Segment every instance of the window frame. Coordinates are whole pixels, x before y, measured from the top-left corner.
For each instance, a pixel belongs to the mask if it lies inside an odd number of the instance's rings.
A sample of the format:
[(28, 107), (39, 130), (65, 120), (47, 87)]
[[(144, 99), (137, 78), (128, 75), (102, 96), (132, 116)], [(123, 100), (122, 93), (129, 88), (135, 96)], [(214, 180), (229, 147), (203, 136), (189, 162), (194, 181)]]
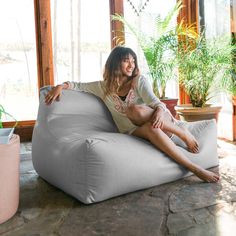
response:
[[(38, 90), (42, 87), (48, 85), (54, 85), (53, 55), (52, 35), (51, 26), (51, 11), (50, 6), (51, 0), (34, 0), (35, 22), (36, 40), (37, 62)], [(181, 10), (178, 18), (178, 22), (182, 19), (188, 24), (196, 24), (198, 31), (199, 25), (198, 26), (199, 18), (198, 20), (199, 6), (199, 0), (181, 0), (184, 6)], [(18, 126), (15, 133), (19, 134), (21, 138), (21, 141), (31, 141), (32, 136), (33, 128), (35, 124), (35, 120), (31, 120), (27, 121), (19, 121)], [(120, 22), (110, 21), (111, 33), (110, 31), (111, 39), (111, 46), (112, 48), (116, 46), (116, 41), (112, 39), (116, 37), (121, 38), (125, 43), (125, 37), (123, 29), (123, 26)], [(110, 15), (117, 13), (123, 15), (123, 0), (109, 0), (110, 10)], [(189, 102), (189, 98), (184, 91), (183, 88), (179, 87), (179, 100), (180, 104)], [(234, 113), (233, 119), (234, 127), (233, 131), (234, 135), (234, 139), (236, 139), (236, 116)], [(4, 127), (11, 127), (14, 122), (3, 122)]]

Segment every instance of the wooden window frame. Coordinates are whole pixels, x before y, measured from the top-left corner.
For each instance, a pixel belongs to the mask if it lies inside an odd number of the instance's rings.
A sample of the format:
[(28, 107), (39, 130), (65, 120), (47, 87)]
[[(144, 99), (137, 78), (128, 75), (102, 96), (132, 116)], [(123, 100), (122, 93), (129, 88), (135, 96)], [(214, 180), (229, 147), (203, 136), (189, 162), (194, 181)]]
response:
[[(44, 86), (49, 85), (54, 85), (53, 55), (52, 38), (51, 23), (51, 19), (50, 0), (34, 0), (35, 22), (37, 57), (38, 89)], [(195, 23), (198, 31), (199, 26), (198, 23), (198, 16), (199, 8), (198, 10), (199, 0), (182, 0), (183, 7), (179, 15), (178, 20), (183, 19), (187, 24), (191, 24)], [(20, 135), (22, 141), (30, 141), (32, 137), (33, 128), (35, 124), (35, 120), (30, 120), (28, 121), (19, 121), (18, 125), (15, 132)], [(113, 39), (118, 37), (125, 42), (125, 37), (123, 29), (123, 25), (119, 22), (115, 21), (111, 21), (110, 25), (111, 29), (111, 48), (115, 47), (118, 43)], [(124, 12), (123, 7), (123, 0), (109, 0), (110, 8), (110, 15), (117, 13), (123, 15)], [(189, 103), (189, 98), (184, 91), (183, 88), (179, 87), (179, 104)], [(236, 138), (236, 109), (234, 106), (233, 125), (233, 133), (234, 141)], [(15, 122), (3, 122), (4, 127), (11, 127)]]
[[(182, 19), (184, 22), (184, 23), (189, 25), (194, 24), (196, 25), (196, 30), (198, 33), (199, 29), (199, 21), (198, 17), (199, 9), (199, 1), (197, 0), (182, 0), (183, 7), (180, 11), (177, 21), (178, 21), (178, 24)], [(182, 104), (188, 104), (190, 103), (190, 99), (189, 97), (184, 90), (182, 86), (179, 85), (179, 103)]]
[[(54, 80), (53, 57), (52, 35), (51, 24), (51, 13), (50, 0), (34, 0), (35, 25), (36, 39), (37, 65), (38, 86), (38, 90), (42, 87), (48, 85), (54, 85)], [(19, 121), (17, 126), (15, 129), (15, 133), (20, 135), (21, 142), (27, 141), (31, 141), (32, 137), (33, 129), (35, 124), (35, 120), (28, 120), (26, 121)], [(116, 41), (112, 39), (116, 36), (124, 38), (124, 35), (122, 35), (122, 24), (113, 21), (111, 24), (111, 46), (112, 48), (116, 46)], [(123, 14), (123, 1), (117, 0), (109, 0), (110, 6), (110, 15), (117, 13), (119, 14)], [(10, 127), (14, 126), (14, 122), (3, 122), (3, 127)]]
[[(36, 41), (37, 63), (38, 87), (38, 89), (46, 85), (52, 85), (54, 81), (53, 76), (53, 63), (52, 44), (51, 25), (50, 4), (50, 0), (34, 0), (35, 21)], [(35, 120), (28, 120), (26, 121), (19, 121), (17, 126), (15, 129), (15, 133), (20, 135), (21, 142), (27, 141), (31, 141), (32, 138), (33, 128), (35, 124)], [(5, 127), (13, 127), (15, 122), (4, 122), (3, 125)]]
[[(122, 23), (118, 21), (114, 21), (110, 20), (111, 36), (111, 47), (113, 48), (118, 45), (118, 40), (115, 39), (118, 39), (123, 42), (123, 44), (125, 43), (125, 39), (124, 28)], [(123, 0), (109, 0), (110, 6), (110, 15), (118, 14), (120, 15), (124, 15), (123, 4)]]

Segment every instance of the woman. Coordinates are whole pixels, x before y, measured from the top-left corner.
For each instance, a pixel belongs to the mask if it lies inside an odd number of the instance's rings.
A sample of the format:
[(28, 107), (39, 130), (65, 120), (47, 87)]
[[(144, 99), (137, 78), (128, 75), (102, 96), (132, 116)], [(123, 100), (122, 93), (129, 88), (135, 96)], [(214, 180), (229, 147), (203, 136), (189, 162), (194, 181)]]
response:
[(178, 163), (188, 169), (206, 182), (216, 182), (220, 179), (218, 175), (210, 171), (204, 169), (190, 161), (179, 149), (173, 141), (175, 135), (184, 141), (190, 152), (196, 153), (200, 150), (198, 143), (192, 134), (186, 128), (179, 126), (180, 122), (176, 121), (171, 115), (164, 104), (155, 96), (149, 83), (144, 77), (139, 74), (136, 54), (129, 48), (118, 46), (112, 50), (106, 62), (103, 76), (105, 80), (88, 83), (70, 82), (66, 82), (53, 88), (45, 97), (45, 103), (49, 105), (56, 100), (59, 101), (62, 89), (71, 89), (83, 91), (91, 93), (103, 99), (104, 103), (107, 105), (120, 132), (143, 138), (149, 141), (157, 148), (161, 150)]

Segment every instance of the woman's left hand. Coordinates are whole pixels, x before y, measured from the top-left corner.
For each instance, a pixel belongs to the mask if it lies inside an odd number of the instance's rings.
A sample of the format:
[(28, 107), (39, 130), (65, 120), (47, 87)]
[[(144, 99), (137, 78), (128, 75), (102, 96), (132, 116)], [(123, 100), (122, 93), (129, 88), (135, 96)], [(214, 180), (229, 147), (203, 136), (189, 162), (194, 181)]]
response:
[(157, 108), (153, 114), (151, 121), (152, 123), (153, 128), (158, 128), (162, 129), (164, 125), (164, 115), (165, 111), (161, 108)]

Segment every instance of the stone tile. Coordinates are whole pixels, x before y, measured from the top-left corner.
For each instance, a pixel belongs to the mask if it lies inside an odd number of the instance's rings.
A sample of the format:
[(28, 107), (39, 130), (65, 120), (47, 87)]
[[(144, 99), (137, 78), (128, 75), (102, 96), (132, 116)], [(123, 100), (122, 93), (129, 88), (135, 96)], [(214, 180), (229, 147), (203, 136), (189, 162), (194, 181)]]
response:
[(33, 168), (31, 157), (31, 143), (26, 143), (22, 144), (20, 169), (20, 203), (19, 208), (15, 216), (0, 226), (0, 236), (7, 236), (78, 236), (82, 235), (91, 236), (96, 235), (113, 236), (144, 236), (155, 235), (159, 236), (178, 235), (183, 236), (188, 235), (195, 236), (233, 236), (235, 232), (236, 218), (236, 146), (223, 141), (219, 141), (218, 145), (221, 152), (220, 167), (212, 168), (213, 171), (219, 171), (221, 175), (221, 181), (216, 184), (203, 183), (194, 175), (183, 179), (144, 190), (114, 198), (100, 203), (89, 205), (85, 205), (49, 184), (37, 175)]
[(24, 225), (21, 225), (12, 231), (10, 235), (22, 236), (31, 235), (38, 235), (42, 236), (47, 235), (55, 235), (55, 232), (58, 227), (72, 208), (75, 200), (61, 191), (49, 185), (45, 182), (40, 180), (34, 181), (39, 183), (37, 183), (37, 189), (29, 188), (23, 188), (21, 191), (20, 205), (17, 214), (12, 219), (10, 223), (14, 221), (17, 218), (23, 219)]
[(164, 205), (162, 200), (158, 198), (154, 198), (140, 192), (138, 192), (106, 201), (101, 203), (80, 207), (75, 207), (69, 214), (63, 223), (60, 227), (59, 232), (60, 235), (76, 235), (77, 231), (82, 235), (90, 236), (95, 235), (111, 235), (117, 236), (130, 235), (137, 236), (160, 235), (161, 226), (163, 219), (163, 211)]
[(22, 161), (21, 160), (20, 167), (20, 175), (25, 174), (36, 174), (36, 171), (34, 169), (33, 164), (31, 159), (26, 160)]
[[(195, 227), (192, 227), (188, 229), (181, 231), (174, 235), (179, 236), (219, 236), (222, 234), (218, 234), (218, 230), (215, 222), (209, 222), (211, 223), (200, 225), (195, 225)], [(221, 235), (224, 236), (226, 235)]]
[(199, 184), (188, 185), (181, 188), (175, 192), (170, 196), (169, 203), (170, 211), (173, 212), (190, 211), (188, 210), (199, 209), (205, 207), (206, 207), (217, 204), (219, 201), (217, 197), (222, 188), (223, 187), (219, 184), (207, 183), (197, 183)]
[(210, 220), (208, 223), (204, 224), (196, 224), (195, 226), (185, 230), (183, 230), (174, 235), (183, 236), (231, 236), (235, 236), (235, 231), (236, 219), (230, 214), (224, 213), (224, 214), (220, 216), (215, 218), (214, 220)]
[(2, 224), (0, 224), (0, 235), (4, 235), (9, 233), (12, 234), (12, 231), (16, 230), (18, 228), (23, 226), (24, 224), (24, 219), (18, 215), (16, 213), (16, 215), (4, 223)]
[(167, 224), (168, 230), (170, 234), (175, 234), (175, 235), (182, 231), (186, 230), (190, 228), (197, 227), (199, 227), (195, 225), (205, 224), (209, 222), (214, 220), (214, 218), (207, 209), (204, 208), (200, 209), (192, 211), (182, 212), (170, 214), (168, 215)]
[(193, 227), (195, 223), (194, 222), (193, 218), (189, 216), (186, 212), (181, 212), (179, 213), (169, 214), (168, 216), (167, 223), (167, 227), (170, 234), (176, 234), (181, 231), (189, 228)]
[(24, 142), (22, 143), (21, 141), (20, 146), (20, 154), (30, 153), (32, 150), (32, 143), (30, 142)]

